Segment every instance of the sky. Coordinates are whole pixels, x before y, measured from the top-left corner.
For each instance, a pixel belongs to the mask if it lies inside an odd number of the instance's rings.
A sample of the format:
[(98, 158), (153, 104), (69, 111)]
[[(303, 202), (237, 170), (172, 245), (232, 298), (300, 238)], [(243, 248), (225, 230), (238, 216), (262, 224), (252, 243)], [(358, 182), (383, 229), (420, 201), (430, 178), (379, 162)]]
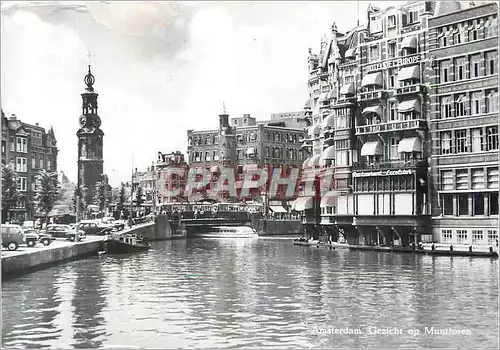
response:
[[(318, 52), (321, 37), (329, 31), (334, 20), (342, 33), (357, 25), (358, 4), (354, 1), (310, 2), (137, 2), (106, 1), (94, 2), (75, 1), (17, 2), (3, 1), (1, 19), (1, 105), (7, 115), (14, 114), (25, 123), (37, 123), (46, 128), (53, 126), (58, 143), (58, 167), (74, 182), (77, 176), (77, 140), (78, 120), (81, 113), (81, 94), (85, 89), (84, 78), (89, 60), (96, 80), (94, 87), (99, 96), (98, 103), (104, 138), (104, 168), (113, 186), (130, 179), (133, 168), (144, 169), (156, 159), (157, 152), (187, 151), (187, 129), (215, 129), (223, 101), (231, 118), (248, 112), (260, 120), (269, 119), (271, 113), (301, 110), (308, 96), (307, 79), (307, 63), (308, 47)], [(365, 24), (368, 2), (359, 1), (359, 21)], [(388, 2), (372, 1), (372, 5), (385, 8)]]

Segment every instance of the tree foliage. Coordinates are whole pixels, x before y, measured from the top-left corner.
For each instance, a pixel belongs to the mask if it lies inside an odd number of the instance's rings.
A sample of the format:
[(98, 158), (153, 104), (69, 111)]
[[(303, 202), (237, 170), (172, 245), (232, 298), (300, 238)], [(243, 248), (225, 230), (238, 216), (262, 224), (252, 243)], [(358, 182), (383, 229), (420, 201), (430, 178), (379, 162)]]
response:
[(43, 168), (36, 177), (36, 187), (35, 191), (34, 202), (36, 210), (48, 216), (49, 212), (51, 211), (58, 200), (59, 196), (60, 186), (57, 172), (48, 172)]
[(105, 210), (106, 206), (110, 201), (110, 196), (109, 185), (106, 183), (102, 181), (96, 183), (94, 197), (94, 204), (98, 206), (101, 212)]
[(9, 219), (8, 215), (11, 209), (11, 208), (15, 207), (20, 196), (20, 194), (17, 185), (17, 174), (14, 169), (13, 164), (2, 165), (2, 221), (5, 222)]
[(85, 200), (88, 191), (87, 187), (83, 186), (79, 187), (75, 186), (73, 195), (72, 200), (72, 207), (75, 214), (77, 213), (77, 198), (79, 195), (79, 215), (80, 217), (84, 217), (86, 212), (87, 207), (86, 198)]

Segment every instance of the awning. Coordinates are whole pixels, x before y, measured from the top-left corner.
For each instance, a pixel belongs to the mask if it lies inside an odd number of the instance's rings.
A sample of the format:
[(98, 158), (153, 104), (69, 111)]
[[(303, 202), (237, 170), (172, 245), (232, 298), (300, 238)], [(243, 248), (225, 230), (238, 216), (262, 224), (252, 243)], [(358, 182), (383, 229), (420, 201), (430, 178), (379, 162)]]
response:
[(340, 90), (340, 94), (343, 95), (354, 95), (355, 93), (354, 85), (353, 83), (349, 83), (344, 85), (343, 85)]
[(415, 65), (413, 66), (405, 67), (400, 70), (398, 74), (398, 80), (401, 81), (407, 80), (411, 79), (420, 80), (420, 72), (419, 65)]
[(255, 149), (254, 147), (250, 147), (246, 149), (246, 155), (256, 154), (255, 153)]
[(328, 207), (332, 207), (337, 205), (339, 194), (340, 196), (340, 192), (336, 191), (330, 191), (323, 195), (321, 200), (320, 205), (321, 208)]
[(401, 44), (401, 49), (408, 48), (412, 48), (416, 49), (417, 47), (417, 40), (416, 36), (412, 35), (408, 36), (406, 36), (403, 40)]
[(327, 95), (327, 99), (330, 100), (334, 98), (335, 98), (335, 90), (333, 89), (329, 91)]
[(378, 116), (382, 116), (382, 109), (381, 105), (376, 105), (372, 106), (369, 106), (364, 108), (362, 112), (363, 115), (370, 113), (374, 113), (378, 115)]
[(345, 53), (345, 58), (355, 58), (356, 56), (356, 48), (350, 48), (352, 49), (348, 49)]
[(418, 100), (414, 99), (415, 100), (408, 100), (400, 102), (398, 106), (398, 112), (404, 113), (407, 112), (415, 111), (419, 113), (420, 113), (420, 104)]
[(414, 137), (412, 138), (405, 138), (400, 141), (398, 145), (398, 152), (401, 153), (405, 152), (409, 153), (414, 152), (422, 152), (422, 145), (421, 141), (419, 137)]
[(374, 73), (368, 74), (363, 77), (361, 86), (363, 87), (371, 85), (383, 86), (382, 79), (382, 73), (380, 72), (376, 72), (378, 73)]
[(303, 162), (302, 167), (304, 168), (308, 167), (309, 161), (311, 158), (308, 158)]
[(335, 159), (335, 148), (334, 146), (330, 146), (323, 150), (321, 157), (322, 160), (330, 160)]
[(318, 101), (321, 102), (327, 99), (328, 92), (323, 92), (325, 93), (321, 93), (319, 97)]
[(287, 213), (287, 210), (285, 209), (281, 206), (269, 206), (269, 208), (272, 212), (277, 213)]
[(315, 167), (320, 165), (320, 160), (321, 156), (319, 155), (314, 155), (309, 159), (308, 166), (311, 167)]
[(304, 107), (304, 109), (310, 109), (311, 107), (311, 99), (307, 99), (309, 100), (306, 100)]
[(297, 198), (293, 204), (292, 208), (296, 211), (302, 211), (313, 208), (313, 197), (300, 197), (302, 198)]
[(334, 127), (335, 117), (333, 113), (330, 113), (322, 122), (322, 128), (325, 129), (329, 127)]
[(383, 154), (383, 150), (382, 143), (379, 141), (369, 141), (371, 142), (366, 142), (362, 147), (361, 152), (361, 156), (368, 156), (381, 155)]

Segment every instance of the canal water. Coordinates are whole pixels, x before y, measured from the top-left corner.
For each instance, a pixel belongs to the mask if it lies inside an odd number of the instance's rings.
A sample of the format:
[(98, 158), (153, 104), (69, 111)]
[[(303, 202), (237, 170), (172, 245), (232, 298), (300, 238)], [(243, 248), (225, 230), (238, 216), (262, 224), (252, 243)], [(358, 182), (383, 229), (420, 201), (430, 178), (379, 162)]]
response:
[(416, 256), (406, 254), (332, 250), (294, 246), (290, 239), (191, 239), (155, 243), (151, 252), (119, 257), (102, 255), (67, 263), (2, 283), (2, 333), (3, 347), (74, 348), (267, 348), (334, 348), (338, 347), (405, 348), (426, 347), (495, 348), (498, 342), (498, 259), (480, 258)]

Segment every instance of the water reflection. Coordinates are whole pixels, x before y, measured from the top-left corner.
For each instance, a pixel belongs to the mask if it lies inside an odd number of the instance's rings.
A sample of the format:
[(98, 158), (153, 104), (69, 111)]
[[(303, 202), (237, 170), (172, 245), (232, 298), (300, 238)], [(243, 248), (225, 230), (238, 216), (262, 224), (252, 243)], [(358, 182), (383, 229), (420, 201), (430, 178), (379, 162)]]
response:
[[(125, 256), (102, 256), (69, 263), (3, 283), (3, 342), (6, 347), (44, 347), (53, 346), (100, 348), (132, 346), (139, 348), (158, 347), (178, 348), (299, 347), (390, 347), (493, 347), (498, 341), (497, 329), (498, 321), (498, 260), (418, 256), (403, 254), (330, 250), (295, 246), (289, 241), (268, 239), (244, 240), (192, 239), (156, 243), (150, 252)], [(367, 334), (366, 328), (371, 326), (422, 330), (426, 327), (473, 329), (471, 336), (412, 336), (407, 334), (392, 336)], [(318, 334), (318, 328), (360, 328), (363, 334)]]

